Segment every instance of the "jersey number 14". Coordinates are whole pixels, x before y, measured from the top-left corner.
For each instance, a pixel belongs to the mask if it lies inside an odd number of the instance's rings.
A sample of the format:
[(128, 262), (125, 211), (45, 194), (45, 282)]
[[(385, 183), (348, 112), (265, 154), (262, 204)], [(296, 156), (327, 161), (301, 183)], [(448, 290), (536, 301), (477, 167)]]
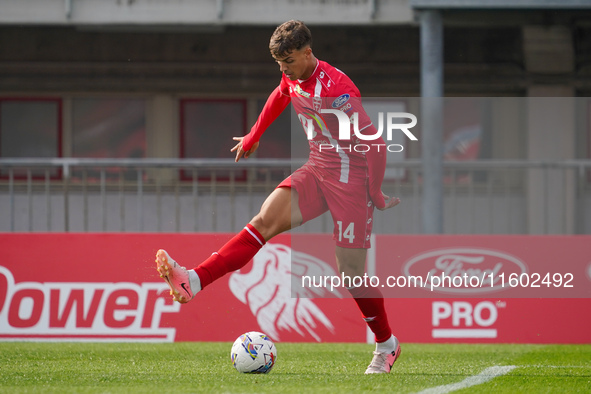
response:
[(348, 225), (343, 232), (343, 225), (342, 221), (337, 221), (338, 231), (338, 239), (340, 243), (344, 239), (342, 238), (348, 239), (349, 243), (353, 243), (355, 238), (354, 233), (354, 223), (352, 222), (348, 224)]

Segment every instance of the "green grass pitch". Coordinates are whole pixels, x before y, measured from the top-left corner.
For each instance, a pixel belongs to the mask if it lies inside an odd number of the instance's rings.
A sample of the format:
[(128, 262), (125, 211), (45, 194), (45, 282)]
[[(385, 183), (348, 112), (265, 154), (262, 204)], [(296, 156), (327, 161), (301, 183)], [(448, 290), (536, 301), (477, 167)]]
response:
[(454, 392), (509, 393), (552, 393), (591, 392), (591, 345), (539, 345), (403, 344), (401, 356), (390, 374), (367, 376), (362, 374), (370, 360), (373, 346), (362, 344), (311, 344), (277, 343), (278, 359), (274, 369), (268, 375), (254, 375), (240, 374), (232, 367), (229, 354), (231, 343), (185, 343), (163, 344), (128, 343), (0, 343), (0, 393), (291, 393), (419, 392), (433, 387), (462, 382), (492, 366), (517, 366), (508, 373), (481, 384)]

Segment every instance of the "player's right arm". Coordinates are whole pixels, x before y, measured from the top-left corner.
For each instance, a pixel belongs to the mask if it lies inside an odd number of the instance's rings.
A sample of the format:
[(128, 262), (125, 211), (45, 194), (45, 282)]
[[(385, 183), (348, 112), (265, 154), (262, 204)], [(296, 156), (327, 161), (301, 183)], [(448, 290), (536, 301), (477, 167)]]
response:
[(271, 93), (264, 106), (256, 122), (251, 129), (250, 133), (243, 137), (234, 137), (233, 139), (239, 143), (230, 150), (236, 153), (235, 161), (238, 162), (242, 157), (247, 158), (258, 148), (259, 140), (262, 135), (271, 124), (280, 115), (290, 102), (291, 98), (287, 92), (287, 87), (283, 82)]

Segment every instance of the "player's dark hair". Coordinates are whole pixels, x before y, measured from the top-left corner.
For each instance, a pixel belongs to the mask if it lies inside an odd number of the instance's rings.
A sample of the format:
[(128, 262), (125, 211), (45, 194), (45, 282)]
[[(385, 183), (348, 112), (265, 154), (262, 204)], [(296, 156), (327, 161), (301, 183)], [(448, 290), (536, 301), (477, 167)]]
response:
[(300, 49), (307, 46), (311, 46), (312, 42), (312, 36), (310, 31), (306, 25), (302, 21), (294, 20), (290, 20), (277, 27), (270, 40), (269, 48), (271, 53), (274, 58), (279, 59), (287, 57), (292, 51)]

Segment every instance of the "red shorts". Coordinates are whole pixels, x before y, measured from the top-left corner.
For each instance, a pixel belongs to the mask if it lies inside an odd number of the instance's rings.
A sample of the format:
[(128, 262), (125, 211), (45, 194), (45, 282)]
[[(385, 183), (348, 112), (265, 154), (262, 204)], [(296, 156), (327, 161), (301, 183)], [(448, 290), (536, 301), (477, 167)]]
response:
[(331, 176), (322, 176), (315, 167), (305, 165), (297, 170), (289, 177), (284, 180), (278, 187), (292, 187), (298, 192), (299, 207), (304, 223), (319, 216), (328, 210), (332, 215), (334, 227), (333, 238), (338, 246), (346, 248), (370, 248), (370, 239), (372, 228), (374, 207), (369, 195), (367, 185), (361, 182), (351, 184), (340, 182), (338, 178)]

